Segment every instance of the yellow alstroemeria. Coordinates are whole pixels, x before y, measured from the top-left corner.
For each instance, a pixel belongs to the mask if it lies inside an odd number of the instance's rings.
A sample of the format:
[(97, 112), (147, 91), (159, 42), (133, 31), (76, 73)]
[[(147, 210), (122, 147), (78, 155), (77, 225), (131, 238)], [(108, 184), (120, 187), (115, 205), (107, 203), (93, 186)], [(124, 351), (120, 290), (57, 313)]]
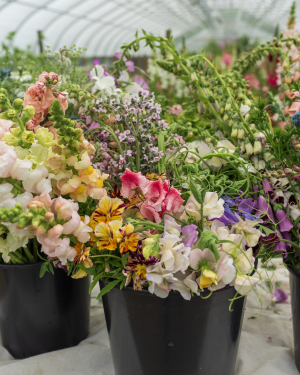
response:
[(200, 277), (199, 283), (200, 289), (207, 288), (213, 284), (217, 285), (218, 283), (218, 275), (214, 272), (210, 270), (206, 269), (205, 269)]
[(109, 250), (113, 251), (117, 248), (117, 244), (122, 240), (122, 234), (120, 230), (122, 226), (122, 222), (117, 220), (113, 220), (115, 221), (112, 221), (107, 224), (103, 222), (99, 223), (95, 228), (95, 235), (98, 239), (97, 244), (98, 250)]
[(100, 200), (97, 208), (92, 215), (92, 219), (99, 223), (103, 222), (104, 223), (109, 223), (109, 222), (122, 219), (122, 215), (125, 209), (126, 205), (121, 199), (117, 198), (111, 198), (107, 196), (105, 196)]
[[(76, 264), (80, 262), (82, 263), (85, 268), (89, 268), (93, 266), (93, 262), (92, 261), (89, 257), (90, 251), (90, 247), (85, 247), (87, 248), (83, 249), (83, 244), (82, 244), (78, 242), (74, 247), (77, 252), (77, 256), (75, 257), (74, 262)], [(72, 274), (72, 278), (77, 279), (87, 276), (87, 272), (82, 269), (79, 269), (73, 276)]]
[(138, 233), (133, 233), (134, 229), (133, 225), (129, 223), (127, 223), (121, 230), (122, 235), (122, 239), (120, 245), (120, 252), (125, 254), (128, 250), (129, 251), (135, 252), (137, 248), (139, 237)]

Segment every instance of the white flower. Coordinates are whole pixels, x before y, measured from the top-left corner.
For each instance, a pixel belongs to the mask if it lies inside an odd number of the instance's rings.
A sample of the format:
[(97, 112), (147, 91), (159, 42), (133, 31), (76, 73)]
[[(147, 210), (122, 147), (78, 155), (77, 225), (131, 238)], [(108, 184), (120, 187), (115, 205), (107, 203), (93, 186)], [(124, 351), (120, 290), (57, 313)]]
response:
[(17, 158), (17, 156), (12, 146), (8, 146), (5, 142), (1, 141), (0, 142), (0, 178), (5, 178), (10, 176), (10, 171), (14, 164)]
[(10, 171), (11, 177), (18, 180), (24, 181), (28, 177), (30, 170), (32, 166), (32, 162), (29, 160), (24, 159), (24, 160), (17, 158), (13, 166)]
[(150, 293), (154, 293), (158, 296), (162, 298), (166, 298), (168, 295), (170, 290), (169, 283), (172, 282), (170, 283), (177, 281), (177, 280), (178, 279), (174, 278), (173, 273), (163, 268), (161, 262), (159, 262), (154, 265), (148, 267), (146, 277), (147, 281), (151, 282), (151, 284), (148, 289)]
[(234, 265), (233, 264), (233, 259), (227, 254), (223, 252), (220, 252), (220, 257), (217, 263), (213, 265), (213, 268), (218, 276), (218, 284), (209, 287), (210, 290), (216, 290), (221, 289), (232, 282), (236, 275), (236, 269)]
[(237, 292), (242, 295), (248, 294), (254, 287), (256, 283), (260, 285), (261, 283), (260, 279), (259, 279), (255, 277), (244, 275), (237, 275), (235, 280), (234, 283), (234, 287)]
[(231, 154), (235, 154), (234, 153), (236, 149), (236, 147), (228, 140), (222, 140), (217, 143), (216, 148), (225, 148), (227, 149), (226, 153), (227, 152)]
[(13, 187), (11, 184), (7, 183), (2, 183), (0, 186), (0, 206), (3, 206), (3, 202), (7, 201), (8, 200), (12, 200), (12, 199), (14, 196), (11, 192), (13, 188)]
[(186, 248), (178, 236), (174, 234), (167, 233), (159, 240), (162, 246), (162, 248), (160, 252), (161, 256), (161, 263), (164, 264), (165, 268), (173, 273), (180, 271), (184, 273), (189, 265), (189, 261), (188, 256), (191, 248)]
[[(218, 199), (218, 194), (214, 192), (206, 192), (204, 200), (203, 212), (203, 216), (206, 217), (210, 220), (214, 218), (220, 218), (224, 213), (224, 199)], [(184, 212), (181, 216), (180, 219), (184, 220), (188, 220), (188, 214), (189, 214), (195, 217), (197, 222), (202, 218), (200, 213), (201, 209), (201, 205), (197, 202), (193, 195), (191, 195), (188, 200), (184, 208)]]
[(247, 105), (245, 105), (241, 104), (240, 111), (243, 117), (250, 111), (250, 107)]
[(253, 266), (254, 262), (254, 260), (252, 248), (247, 249), (249, 250), (243, 252), (238, 255), (236, 264), (235, 264), (239, 271), (245, 274), (248, 274), (251, 270)]
[(258, 242), (261, 235), (262, 235), (261, 231), (255, 228), (254, 227), (261, 222), (263, 221), (261, 220), (250, 220), (246, 219), (245, 221), (240, 217), (237, 215), (239, 222), (233, 225), (231, 229), (231, 232), (237, 234), (243, 234), (247, 244), (249, 247), (253, 247), (257, 245)]
[(43, 192), (50, 193), (52, 190), (51, 181), (50, 179), (46, 179), (48, 175), (48, 171), (46, 167), (39, 165), (38, 165), (35, 169), (30, 171), (28, 176), (23, 182), (23, 186), (26, 191), (33, 193), (40, 194), (45, 193)]
[(60, 242), (58, 247), (56, 248), (55, 252), (55, 256), (59, 258), (63, 265), (66, 265), (67, 261), (68, 260), (73, 261), (75, 258), (77, 254), (76, 250), (72, 247), (70, 245), (70, 240), (71, 239), (67, 238), (62, 239), (58, 238), (59, 242)]
[(4, 262), (8, 263), (10, 260), (9, 251), (10, 253), (9, 246), (7, 244), (7, 240), (0, 237), (0, 252), (2, 255), (2, 259), (3, 257)]
[(191, 251), (189, 257), (190, 263), (190, 267), (195, 270), (197, 271), (199, 268), (199, 263), (204, 261), (208, 261), (215, 264), (216, 260), (215, 256), (211, 250), (207, 248), (202, 251), (201, 249), (196, 248)]
[(179, 237), (181, 233), (181, 227), (176, 221), (174, 218), (168, 215), (165, 215), (164, 218), (164, 235), (166, 235), (166, 233), (173, 234), (177, 235)]
[(97, 65), (90, 71), (91, 78), (95, 83), (94, 88), (97, 90), (104, 91), (106, 95), (110, 95), (113, 93), (115, 86), (115, 82), (113, 77), (109, 76), (104, 76), (104, 70), (102, 66), (98, 65)]
[(203, 214), (206, 217), (210, 220), (214, 218), (220, 218), (224, 213), (224, 200), (220, 198), (219, 200), (218, 198), (218, 194), (215, 192), (206, 192), (204, 201)]

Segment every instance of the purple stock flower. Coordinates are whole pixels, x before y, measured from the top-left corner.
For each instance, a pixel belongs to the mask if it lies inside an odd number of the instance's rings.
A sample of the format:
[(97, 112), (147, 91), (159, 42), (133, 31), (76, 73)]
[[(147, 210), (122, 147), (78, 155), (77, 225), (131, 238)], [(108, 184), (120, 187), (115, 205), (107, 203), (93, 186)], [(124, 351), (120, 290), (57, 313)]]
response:
[(289, 219), (287, 215), (288, 214), (283, 211), (284, 210), (278, 209), (276, 213), (276, 217), (279, 223), (279, 227), (281, 232), (289, 232), (293, 227), (293, 225)]
[(285, 292), (285, 291), (280, 288), (276, 288), (278, 289), (275, 289), (273, 296), (276, 303), (281, 303), (285, 302), (288, 298), (288, 296)]
[(197, 226), (193, 224), (189, 225), (188, 225), (182, 228), (182, 235), (183, 237), (182, 241), (186, 247), (191, 247), (197, 243), (198, 239), (198, 237)]
[(274, 224), (275, 220), (271, 206), (264, 197), (260, 195), (258, 198), (258, 204), (257, 213), (260, 215), (264, 215), (262, 219), (263, 219), (264, 222), (268, 222), (272, 221)]
[(135, 82), (139, 85), (145, 90), (150, 90), (150, 88), (146, 81), (143, 78), (139, 77), (135, 77), (134, 79), (134, 83)]

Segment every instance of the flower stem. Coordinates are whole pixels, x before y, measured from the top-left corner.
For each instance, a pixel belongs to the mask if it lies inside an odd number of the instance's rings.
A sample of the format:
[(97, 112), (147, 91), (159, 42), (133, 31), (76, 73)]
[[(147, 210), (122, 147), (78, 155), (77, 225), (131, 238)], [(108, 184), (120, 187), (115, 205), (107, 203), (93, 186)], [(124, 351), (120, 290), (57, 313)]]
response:
[(24, 250), (27, 257), (30, 263), (35, 263), (35, 261), (34, 256), (33, 256), (28, 248), (29, 247), (24, 247)]

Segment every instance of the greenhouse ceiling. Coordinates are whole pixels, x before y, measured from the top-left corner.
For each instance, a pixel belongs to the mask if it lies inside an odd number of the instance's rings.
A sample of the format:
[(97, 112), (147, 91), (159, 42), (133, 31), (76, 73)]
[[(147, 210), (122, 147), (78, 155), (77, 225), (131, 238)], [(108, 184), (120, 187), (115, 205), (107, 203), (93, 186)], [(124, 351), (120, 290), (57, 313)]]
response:
[[(136, 30), (144, 29), (149, 33), (164, 36), (169, 28), (172, 32), (176, 44), (181, 45), (184, 36), (189, 50), (198, 50), (211, 38), (221, 41), (232, 39), (247, 34), (253, 39), (265, 40), (274, 36), (277, 25), (280, 31), (285, 28), (292, 0), (186, 0), (38, 0), (0, 0), (1, 43), (10, 32), (15, 31), (14, 45), (23, 48), (30, 45), (34, 51), (39, 51), (38, 30), (44, 35), (44, 43), (50, 45), (54, 51), (64, 46), (69, 46), (74, 44), (78, 47), (87, 47), (86, 56), (110, 56), (120, 49), (121, 43), (132, 41)], [(300, 27), (300, 9), (298, 6), (296, 17), (297, 23)], [(146, 49), (141, 49), (138, 54), (144, 54)]]

